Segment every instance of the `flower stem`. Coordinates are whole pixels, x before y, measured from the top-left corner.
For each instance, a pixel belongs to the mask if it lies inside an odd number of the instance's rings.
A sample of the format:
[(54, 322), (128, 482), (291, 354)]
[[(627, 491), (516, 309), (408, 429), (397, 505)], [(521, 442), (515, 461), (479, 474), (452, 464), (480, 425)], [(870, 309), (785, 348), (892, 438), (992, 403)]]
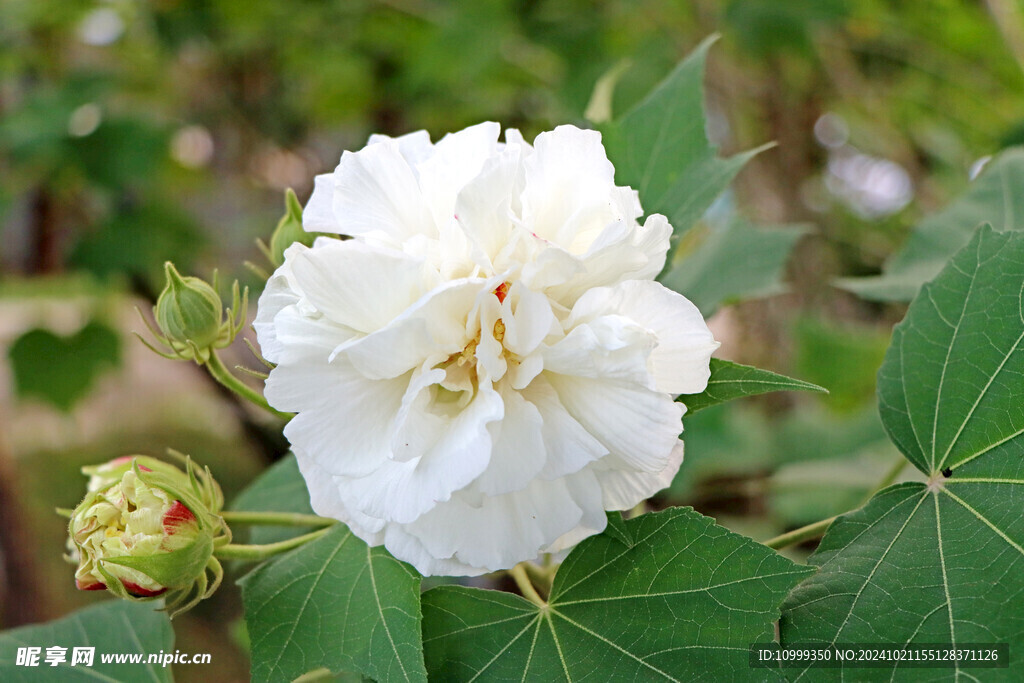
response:
[(764, 545), (777, 550), (811, 539), (821, 536), (832, 522), (838, 517), (834, 516), (786, 533), (764, 542)]
[(261, 408), (282, 419), (290, 419), (292, 414), (281, 412), (270, 406), (262, 395), (242, 382), (227, 369), (214, 350), (210, 348), (209, 359), (205, 364), (211, 376), (221, 384), (235, 393)]
[(531, 602), (539, 607), (543, 608), (547, 607), (547, 603), (544, 601), (531, 582), (524, 567), (524, 563), (520, 563), (509, 570), (509, 574), (515, 582), (522, 595)]
[(545, 600), (550, 594), (555, 574), (557, 567), (551, 564), (545, 567), (539, 566), (531, 562), (522, 562), (519, 566), (523, 567), (532, 584)]
[(270, 544), (260, 545), (228, 544), (215, 550), (214, 555), (219, 559), (236, 559), (246, 561), (260, 561), (295, 548), (321, 537), (329, 531), (330, 526), (313, 532), (280, 542)]
[(221, 511), (220, 516), (228, 523), (252, 525), (301, 526), (326, 527), (335, 524), (336, 520), (308, 514), (276, 512), (238, 511)]

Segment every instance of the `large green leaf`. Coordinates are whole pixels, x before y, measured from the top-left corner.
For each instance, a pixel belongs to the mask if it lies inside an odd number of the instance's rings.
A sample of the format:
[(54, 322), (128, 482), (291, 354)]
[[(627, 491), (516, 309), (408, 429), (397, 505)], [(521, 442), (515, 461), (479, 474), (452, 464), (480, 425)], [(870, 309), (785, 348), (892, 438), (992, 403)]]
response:
[(765, 229), (755, 228), (745, 221), (737, 219), (723, 228), (713, 230), (682, 259), (677, 259), (669, 271), (660, 278), (662, 284), (684, 295), (692, 301), (706, 317), (712, 315), (719, 306), (743, 299), (768, 296), (785, 291), (780, 279), (786, 262), (797, 240), (807, 232), (804, 228), (790, 226)]
[[(1024, 659), (1024, 616), (1018, 603), (1024, 588), (1024, 408), (1020, 399), (1024, 366), (1024, 233), (998, 233), (984, 225), (970, 242), (917, 297), (895, 333), (879, 375), (880, 410), (885, 427), (906, 458), (928, 478), (926, 483), (902, 484), (882, 491), (863, 509), (839, 519), (832, 526), (812, 560), (822, 570), (795, 590), (784, 608), (782, 642), (1010, 643), (1011, 669)], [(857, 669), (857, 677), (889, 680), (893, 670)], [(985, 680), (1018, 680), (1020, 675), (994, 669), (985, 673)]]
[[(233, 500), (230, 509), (234, 511), (283, 512), (306, 514), (314, 514), (310, 504), (309, 493), (294, 456), (289, 454), (264, 472)], [(248, 533), (248, 543), (265, 544), (272, 543), (313, 531), (311, 527), (275, 526), (253, 526)]]
[[(154, 603), (138, 603), (116, 600), (101, 603), (78, 611), (58, 620), (43, 624), (27, 626), (0, 633), (0, 679), (8, 683), (35, 683), (52, 680), (69, 681), (141, 681), (168, 682), (172, 680), (171, 669), (158, 663), (146, 663), (148, 656), (174, 652), (174, 635), (167, 613), (156, 610)], [(39, 647), (39, 667), (17, 665), (18, 648)], [(92, 667), (80, 662), (72, 666), (74, 648), (94, 648)], [(48, 647), (66, 648), (65, 661), (52, 668), (46, 661)], [(103, 663), (102, 656), (113, 654), (139, 657), (139, 662)]]
[(800, 390), (827, 393), (827, 390), (814, 384), (765, 370), (728, 361), (712, 358), (710, 362), (711, 374), (705, 391), (699, 394), (680, 396), (678, 400), (685, 404), (689, 414), (710, 406), (734, 399), (777, 391), (791, 391)]
[(604, 143), (610, 159), (615, 165), (617, 182), (637, 190), (647, 214), (660, 213), (669, 217), (677, 237), (688, 230), (727, 186), (746, 162), (760, 150), (753, 150), (725, 159), (717, 157), (717, 151), (707, 139), (703, 106), (703, 82), (706, 54), (714, 38), (705, 41), (642, 101), (619, 120), (602, 128)]
[(934, 277), (955, 253), (969, 242), (974, 231), (982, 223), (989, 223), (999, 230), (1024, 230), (1024, 194), (1019, 190), (1024, 184), (1024, 149), (1018, 148), (1006, 151), (991, 161), (966, 192), (944, 210), (929, 217), (919, 224), (904, 247), (886, 263), (882, 275), (875, 277), (842, 279), (836, 284), (867, 299), (883, 301), (908, 301), (914, 297), (923, 283)]
[(425, 652), (431, 677), (445, 681), (483, 680), (600, 681), (765, 679), (765, 671), (748, 668), (748, 650), (750, 643), (771, 641), (779, 603), (792, 586), (811, 571), (746, 538), (726, 530), (690, 509), (675, 508), (645, 515), (615, 526), (615, 531), (586, 539), (570, 554), (557, 573), (548, 604), (543, 608), (513, 594), (454, 586), (431, 589), (423, 595)]
[(421, 638), (420, 577), (411, 567), (395, 559), (381, 547), (370, 548), (340, 524), (324, 536), (254, 570), (240, 581), (252, 648), (252, 675), (255, 680), (289, 680), (313, 670), (325, 667), (332, 671), (355, 671), (378, 681), (426, 681)]

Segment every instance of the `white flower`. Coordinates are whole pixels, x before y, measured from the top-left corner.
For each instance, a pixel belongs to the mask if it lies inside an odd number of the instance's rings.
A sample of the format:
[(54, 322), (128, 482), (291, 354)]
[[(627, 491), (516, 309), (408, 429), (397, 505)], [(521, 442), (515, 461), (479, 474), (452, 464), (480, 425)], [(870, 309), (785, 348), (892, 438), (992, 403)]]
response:
[(374, 136), (362, 151), (344, 154), (334, 173), (319, 176), (303, 217), (306, 230), (352, 235), (351, 241), (320, 237), (312, 248), (293, 244), (260, 300), (256, 328), (265, 357), (277, 364), (266, 383), (266, 398), (276, 409), (298, 413), (285, 428), (318, 513), (341, 520), (370, 545), (382, 545), (426, 575), (474, 575), (567, 548), (606, 527), (605, 510), (627, 510), (669, 484), (682, 459), (681, 420), (685, 407), (673, 397), (705, 389), (710, 355), (718, 346), (693, 303), (651, 280), (663, 267), (672, 227), (662, 215), (652, 215), (640, 226), (641, 207), (635, 191), (617, 185), (598, 133), (564, 126), (540, 135), (531, 147), (512, 129), (498, 143), (499, 125), (488, 122), (447, 136), (433, 146), (424, 131), (397, 138)]

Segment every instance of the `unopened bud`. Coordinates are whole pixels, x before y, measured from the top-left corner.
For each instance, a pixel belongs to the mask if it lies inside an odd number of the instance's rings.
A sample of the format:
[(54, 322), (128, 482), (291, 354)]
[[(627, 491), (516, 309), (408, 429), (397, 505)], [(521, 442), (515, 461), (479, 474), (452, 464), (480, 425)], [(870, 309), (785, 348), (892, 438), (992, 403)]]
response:
[(151, 349), (168, 358), (191, 359), (201, 364), (209, 360), (212, 350), (229, 346), (245, 323), (248, 295), (248, 289), (240, 293), (237, 281), (232, 285), (232, 306), (225, 312), (221, 299), (216, 290), (216, 275), (212, 286), (198, 277), (181, 276), (171, 262), (165, 262), (166, 284), (153, 310), (158, 329), (149, 328), (160, 343), (168, 349), (170, 353), (162, 352), (144, 340)]
[(166, 285), (158, 299), (154, 312), (158, 326), (168, 340), (181, 344), (191, 343), (200, 349), (210, 347), (221, 335), (223, 320), (223, 306), (220, 297), (214, 289), (204, 281), (195, 277), (182, 277), (171, 262), (165, 262)]
[(286, 192), (285, 202), (286, 211), (271, 236), (268, 255), (274, 266), (278, 267), (284, 263), (284, 251), (296, 241), (307, 246), (312, 246), (319, 233), (307, 232), (302, 226), (302, 216), (303, 210), (296, 195), (290, 187)]
[(132, 456), (113, 460), (103, 465), (82, 469), (90, 478), (87, 496), (73, 511), (69, 527), (69, 544), (72, 559), (77, 562), (76, 585), (81, 590), (108, 590), (124, 599), (143, 600), (166, 596), (169, 610), (183, 611), (212, 594), (221, 580), (222, 570), (212, 551), (216, 543), (227, 542), (228, 530), (219, 514), (223, 501), (219, 488), (207, 471), (197, 474), (190, 461), (186, 460), (187, 472), (167, 463), (145, 456)]

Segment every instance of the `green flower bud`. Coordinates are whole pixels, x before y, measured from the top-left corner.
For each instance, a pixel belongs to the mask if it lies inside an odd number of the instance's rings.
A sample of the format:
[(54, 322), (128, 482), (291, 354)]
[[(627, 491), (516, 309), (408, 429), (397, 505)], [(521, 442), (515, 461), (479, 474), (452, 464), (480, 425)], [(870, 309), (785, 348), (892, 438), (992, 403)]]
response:
[(167, 283), (157, 302), (154, 313), (159, 328), (169, 341), (184, 345), (194, 344), (199, 349), (209, 348), (221, 337), (223, 322), (223, 307), (220, 296), (209, 284), (198, 278), (181, 276), (171, 262), (165, 262), (165, 270)]
[(225, 312), (216, 288), (216, 274), (213, 286), (198, 278), (181, 276), (171, 262), (165, 262), (166, 284), (153, 310), (158, 329), (154, 329), (143, 319), (160, 344), (168, 348), (169, 354), (159, 350), (140, 336), (142, 340), (150, 349), (167, 358), (189, 359), (201, 364), (208, 362), (213, 349), (223, 348), (231, 344), (245, 323), (248, 300), (248, 288), (241, 292), (237, 280), (232, 287), (232, 306)]
[(310, 247), (320, 233), (308, 232), (303, 228), (302, 221), (303, 210), (293, 190), (289, 188), (286, 192), (286, 211), (271, 236), (268, 256), (275, 267), (280, 267), (284, 261), (284, 251), (296, 241)]
[(104, 465), (82, 468), (90, 478), (87, 495), (73, 512), (69, 526), (70, 558), (78, 564), (75, 576), (77, 588), (84, 590), (108, 590), (122, 598), (145, 601), (163, 595), (168, 601), (167, 608), (176, 613), (188, 609), (214, 592), (222, 577), (222, 568), (213, 554), (214, 547), (230, 541), (229, 532), (219, 514), (223, 501), (220, 490), (207, 470), (197, 474), (190, 460), (186, 459), (187, 472), (146, 455), (114, 459)]

